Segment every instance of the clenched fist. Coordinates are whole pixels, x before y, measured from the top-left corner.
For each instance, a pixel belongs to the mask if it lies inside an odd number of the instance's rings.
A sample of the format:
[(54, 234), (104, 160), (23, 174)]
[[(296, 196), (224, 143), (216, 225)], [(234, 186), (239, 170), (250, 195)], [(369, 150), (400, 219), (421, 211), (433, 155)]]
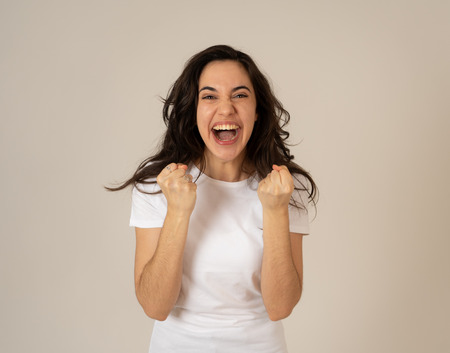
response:
[(176, 212), (190, 215), (194, 208), (196, 200), (196, 195), (197, 185), (192, 180), (192, 175), (186, 174), (187, 166), (183, 164), (171, 163), (163, 169), (159, 175), (158, 175), (156, 180), (167, 200), (168, 210)]
[(286, 166), (273, 165), (273, 169), (271, 173), (268, 174), (266, 178), (259, 183), (257, 193), (264, 210), (277, 210), (281, 208), (289, 206), (290, 199), (294, 189), (294, 183), (293, 178)]

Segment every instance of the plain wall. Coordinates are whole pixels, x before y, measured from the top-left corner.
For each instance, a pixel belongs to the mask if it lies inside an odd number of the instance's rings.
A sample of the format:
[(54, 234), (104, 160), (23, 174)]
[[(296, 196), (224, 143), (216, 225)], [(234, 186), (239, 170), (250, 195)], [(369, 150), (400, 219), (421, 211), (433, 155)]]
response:
[(305, 273), (303, 298), (285, 324), (288, 345), (292, 353), (450, 352), (449, 324), (450, 310), (449, 212), (450, 148), (450, 3), (446, 1), (337, 1), (329, 0), (307, 1), (81, 1), (0, 1), (0, 116), (1, 208), (0, 269), (1, 279), (0, 352), (147, 352), (153, 322), (139, 309), (133, 286), (134, 230), (128, 227), (131, 192), (106, 193), (102, 186), (127, 179), (141, 161), (152, 152), (163, 130), (160, 96), (164, 96), (190, 56), (213, 44), (228, 44), (251, 54), (271, 79), (275, 92), (293, 117), (288, 127), (296, 161), (312, 173), (321, 190), (317, 216), (312, 223), (312, 234), (304, 240)]

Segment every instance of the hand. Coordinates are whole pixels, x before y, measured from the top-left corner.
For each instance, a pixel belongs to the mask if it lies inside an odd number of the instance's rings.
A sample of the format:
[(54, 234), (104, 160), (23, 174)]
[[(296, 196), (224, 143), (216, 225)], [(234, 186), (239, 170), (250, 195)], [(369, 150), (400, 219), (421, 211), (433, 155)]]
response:
[(294, 183), (293, 178), (286, 166), (273, 165), (273, 169), (271, 173), (268, 174), (266, 178), (262, 180), (259, 184), (257, 192), (261, 203), (264, 209), (271, 210), (278, 210), (289, 205), (290, 199), (294, 189)]
[(192, 175), (186, 174), (187, 166), (182, 164), (171, 163), (161, 171), (156, 180), (166, 198), (169, 210), (177, 212), (191, 214), (194, 208), (196, 200), (196, 193), (197, 185), (192, 182)]

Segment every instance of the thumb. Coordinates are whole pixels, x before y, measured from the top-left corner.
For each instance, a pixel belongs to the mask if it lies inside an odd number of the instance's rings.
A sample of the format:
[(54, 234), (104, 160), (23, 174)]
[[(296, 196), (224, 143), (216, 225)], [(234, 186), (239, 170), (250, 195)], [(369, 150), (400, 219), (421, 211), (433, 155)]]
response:
[(275, 164), (272, 165), (273, 170), (278, 171), (280, 171), (282, 168), (279, 166)]

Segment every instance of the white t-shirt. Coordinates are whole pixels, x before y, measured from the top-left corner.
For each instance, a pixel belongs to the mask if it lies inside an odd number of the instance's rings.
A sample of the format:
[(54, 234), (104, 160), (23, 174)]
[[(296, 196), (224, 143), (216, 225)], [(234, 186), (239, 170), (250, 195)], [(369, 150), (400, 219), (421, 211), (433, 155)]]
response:
[[(257, 195), (258, 180), (252, 179), (236, 182), (219, 181), (202, 174), (197, 181), (197, 197), (195, 207), (190, 220), (184, 255), (181, 293), (173, 310), (165, 321), (155, 321), (150, 347), (150, 353), (170, 352), (197, 353), (224, 352), (243, 353), (287, 353), (281, 321), (274, 322), (270, 320), (264, 306), (261, 294), (260, 281), (263, 248), (262, 225), (262, 207)], [(144, 194), (134, 188), (133, 193), (130, 226), (142, 228), (162, 228), (167, 209), (166, 197), (161, 193), (152, 195)], [(290, 231), (294, 233), (309, 234), (309, 224), (307, 212), (290, 206)], [(147, 192), (160, 190), (158, 184), (140, 185)], [(188, 172), (196, 178), (200, 171), (193, 165)], [(306, 194), (302, 194), (303, 204), (307, 205)]]

